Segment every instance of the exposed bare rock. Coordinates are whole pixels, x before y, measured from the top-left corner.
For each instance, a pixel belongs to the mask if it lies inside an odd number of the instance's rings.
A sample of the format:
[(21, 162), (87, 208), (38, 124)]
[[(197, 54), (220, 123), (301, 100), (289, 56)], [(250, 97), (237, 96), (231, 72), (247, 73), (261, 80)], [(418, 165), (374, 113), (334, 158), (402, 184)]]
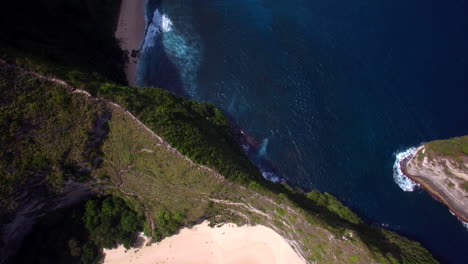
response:
[(403, 173), (414, 181), (418, 183), (434, 197), (447, 206), (458, 217), (464, 222), (468, 222), (468, 163), (467, 158), (464, 154), (453, 156), (444, 155), (432, 149), (431, 146), (423, 145), (417, 149), (415, 153), (406, 159), (402, 161), (401, 165)]

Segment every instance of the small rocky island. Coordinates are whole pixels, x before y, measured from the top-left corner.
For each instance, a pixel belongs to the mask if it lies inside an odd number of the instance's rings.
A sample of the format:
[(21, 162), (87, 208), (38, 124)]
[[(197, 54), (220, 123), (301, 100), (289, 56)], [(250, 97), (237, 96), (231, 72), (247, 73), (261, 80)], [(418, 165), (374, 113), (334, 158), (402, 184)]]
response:
[(420, 185), (434, 197), (445, 205), (462, 221), (468, 222), (468, 136), (449, 139), (433, 141), (425, 144), (416, 149), (416, 151), (401, 162), (401, 168), (403, 173), (412, 180)]

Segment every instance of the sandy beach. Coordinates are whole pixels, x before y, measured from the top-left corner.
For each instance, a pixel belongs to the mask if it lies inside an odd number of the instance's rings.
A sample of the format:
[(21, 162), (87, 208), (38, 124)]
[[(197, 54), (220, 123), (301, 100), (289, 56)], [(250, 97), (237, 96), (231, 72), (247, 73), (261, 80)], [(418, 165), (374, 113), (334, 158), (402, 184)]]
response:
[(233, 224), (226, 224), (221, 227), (210, 228), (207, 220), (201, 224), (197, 225), (190, 229), (186, 228), (182, 229), (178, 234), (165, 239), (158, 243), (153, 243), (150, 247), (143, 244), (140, 248), (132, 249), (127, 251), (121, 246), (116, 249), (108, 250), (104, 251), (105, 256), (104, 263), (113, 264), (133, 263), (135, 264), (144, 263), (187, 264), (194, 263), (215, 264), (236, 264), (240, 263), (247, 264), (293, 264), (306, 263), (281, 236), (271, 229), (264, 226), (246, 226), (238, 227)]
[(116, 38), (120, 41), (120, 46), (124, 51), (128, 52), (129, 60), (126, 66), (125, 71), (129, 85), (134, 86), (136, 83), (136, 69), (138, 58), (138, 51), (140, 48), (144, 37), (144, 33), (146, 24), (145, 19), (145, 0), (122, 0), (119, 18), (117, 28), (115, 34)]

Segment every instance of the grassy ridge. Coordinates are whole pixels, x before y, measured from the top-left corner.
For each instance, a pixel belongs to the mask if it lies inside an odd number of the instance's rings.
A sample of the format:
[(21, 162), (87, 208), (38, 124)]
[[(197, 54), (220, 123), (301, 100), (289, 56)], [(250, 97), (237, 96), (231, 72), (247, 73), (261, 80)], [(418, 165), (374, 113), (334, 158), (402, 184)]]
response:
[(457, 137), (445, 140), (438, 140), (432, 141), (424, 145), (429, 150), (434, 152), (434, 154), (448, 157), (457, 158), (468, 156), (468, 136), (464, 136), (462, 137)]
[(264, 181), (258, 170), (244, 154), (241, 148), (234, 139), (228, 122), (220, 110), (208, 103), (200, 103), (180, 98), (160, 89), (144, 87), (134, 88), (106, 83), (99, 88), (97, 94), (120, 104), (126, 108), (145, 124), (175, 147), (180, 152), (195, 162), (216, 169), (224, 176), (239, 183), (246, 184), (253, 180)]
[[(331, 231), (341, 238), (351, 229), (373, 254), (375, 259), (384, 263), (436, 263), (430, 254), (417, 243), (377, 227), (371, 227), (366, 224), (347, 207), (330, 194), (314, 191), (307, 194), (300, 190), (293, 189), (284, 184), (274, 184), (263, 179), (257, 169), (248, 160), (240, 148), (232, 138), (227, 121), (217, 109), (210, 105), (176, 97), (169, 93), (156, 88), (126, 87), (105, 83), (98, 91), (99, 95), (116, 101), (126, 107), (151, 129), (156, 132), (182, 153), (196, 162), (216, 169), (231, 182), (243, 185), (256, 192), (273, 199), (287, 201), (294, 208), (300, 208), (317, 217), (311, 222)], [(188, 179), (184, 177), (185, 173), (174, 179), (171, 172), (165, 180), (167, 171), (147, 168), (145, 172), (162, 179), (155, 179), (145, 176), (139, 171), (151, 164), (147, 162), (141, 163), (137, 161), (144, 156), (150, 158), (153, 154), (144, 154), (132, 154), (133, 158), (128, 158), (120, 167), (133, 167), (125, 181), (131, 183), (136, 178), (148, 177), (143, 182), (149, 185), (156, 180), (161, 189), (156, 192), (162, 192), (159, 196), (132, 183), (131, 189), (148, 196), (143, 200), (163, 199), (167, 197), (176, 202), (165, 203), (167, 208), (179, 208), (176, 212), (183, 212), (192, 216), (186, 222), (187, 224), (206, 213), (207, 207), (203, 204), (196, 210), (190, 209), (194, 202), (186, 201), (199, 196), (203, 193), (210, 193), (212, 197), (220, 196), (230, 200), (243, 200), (252, 195), (247, 191), (236, 190), (241, 197), (235, 198), (229, 193), (238, 188), (232, 187), (220, 189), (219, 183), (205, 183), (202, 178), (197, 178), (197, 182), (187, 183)], [(170, 189), (163, 186), (177, 182), (176, 186), (192, 186), (186, 196), (180, 190), (177, 195), (167, 193)], [(266, 206), (269, 210), (284, 218), (286, 213), (282, 208)], [(115, 140), (113, 144), (129, 144), (122, 140)], [(214, 210), (217, 214), (224, 209), (219, 208)], [(257, 204), (257, 201), (249, 201), (248, 204)], [(278, 222), (279, 229), (284, 228), (282, 224)], [(223, 190), (229, 194), (222, 195)], [(124, 151), (118, 151), (120, 156)], [(266, 207), (265, 203), (259, 207)], [(115, 175), (110, 178), (120, 177)], [(113, 137), (111, 132), (109, 139)]]
[[(191, 224), (201, 217), (208, 217), (216, 222), (234, 221), (241, 223), (250, 222), (264, 224), (301, 243), (311, 252), (306, 254), (310, 261), (329, 262), (338, 254), (340, 259), (354, 256), (353, 260), (361, 263), (370, 261), (367, 249), (373, 258), (383, 263), (399, 262), (404, 263), (435, 263), (429, 253), (417, 243), (410, 241), (390, 232), (364, 224), (358, 217), (331, 195), (312, 192), (307, 195), (303, 192), (283, 185), (269, 183), (262, 179), (254, 166), (250, 163), (232, 138), (226, 121), (221, 113), (212, 106), (179, 98), (156, 88), (123, 87), (104, 83), (99, 91), (100, 95), (111, 96), (124, 105), (130, 102), (144, 102), (134, 107), (135, 111), (151, 129), (173, 139), (172, 143), (177, 149), (186, 147), (189, 155), (201, 154), (220, 148), (219, 154), (206, 156), (202, 162), (211, 165), (222, 164), (229, 182), (218, 178), (209, 171), (201, 170), (159, 143), (131, 118), (120, 110), (91, 101), (81, 94), (69, 95), (64, 88), (40, 81), (32, 77), (15, 74), (5, 70), (5, 94), (13, 93), (5, 103), (13, 113), (26, 111), (22, 104), (29, 102), (45, 107), (32, 112), (49, 118), (34, 117), (40, 124), (52, 129), (70, 126), (67, 119), (83, 125), (80, 120), (88, 120), (88, 126), (92, 126), (96, 117), (105, 110), (111, 112), (112, 117), (108, 122), (109, 131), (99, 150), (104, 159), (98, 169), (91, 168), (91, 174), (110, 184), (115, 194), (127, 200), (129, 207), (146, 213), (145, 232), (153, 234), (157, 240), (173, 234), (179, 226)], [(80, 134), (81, 145), (62, 137), (59, 142), (70, 148), (82, 159), (79, 164), (88, 162), (82, 154), (90, 133), (80, 133), (75, 129), (70, 129), (71, 139)], [(42, 142), (32, 141), (28, 145), (47, 149), (51, 148), (51, 155), (57, 158), (60, 148), (52, 140)], [(216, 204), (209, 200), (214, 199), (252, 206), (270, 217), (265, 218), (239, 206)], [(325, 242), (331, 231), (334, 237), (350, 237), (351, 240)], [(57, 102), (68, 101), (67, 107), (61, 107)], [(246, 164), (253, 170), (252, 174), (241, 165)], [(22, 89), (11, 89), (19, 85), (26, 87)], [(72, 111), (73, 117), (66, 115), (67, 111)], [(195, 123), (199, 124), (195, 129), (191, 125)], [(47, 132), (48, 140), (53, 133)], [(19, 136), (15, 131), (13, 138)], [(70, 105), (74, 105), (73, 109), (68, 109)], [(59, 169), (59, 175), (65, 176)], [(60, 116), (69, 117), (62, 120)], [(11, 130), (10, 122), (7, 130)], [(102, 190), (104, 194), (110, 191)]]
[(2, 147), (0, 151), (0, 197), (2, 201), (14, 190), (17, 185), (25, 183), (32, 179), (37, 180), (45, 179), (46, 183), (53, 188), (61, 186), (67, 179), (84, 180), (90, 175), (86, 172), (91, 162), (84, 153), (89, 149), (88, 144), (91, 139), (91, 134), (96, 118), (102, 114), (104, 110), (101, 104), (88, 104), (84, 98), (71, 95), (66, 88), (42, 81), (29, 75), (24, 75), (15, 70), (3, 67), (0, 72), (0, 143)]

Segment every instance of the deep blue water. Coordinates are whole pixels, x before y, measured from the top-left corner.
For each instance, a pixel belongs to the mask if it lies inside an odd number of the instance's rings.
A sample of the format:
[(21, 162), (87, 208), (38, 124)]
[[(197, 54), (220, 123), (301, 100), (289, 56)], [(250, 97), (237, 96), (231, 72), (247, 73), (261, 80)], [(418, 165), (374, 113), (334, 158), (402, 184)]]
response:
[(426, 141), (468, 134), (468, 1), (415, 0), (411, 1), (353, 0), (349, 1), (325, 0), (150, 0), (147, 7), (148, 31), (138, 67), (138, 84), (160, 87), (197, 100), (214, 103), (232, 117), (242, 129), (261, 142), (263, 158), (270, 160), (287, 180), (306, 189), (316, 189), (333, 193), (370, 222), (388, 227), (421, 242), (443, 263), (468, 263), (468, 230), (444, 207), (423, 191), (405, 192), (394, 182), (392, 169), (396, 153)]

